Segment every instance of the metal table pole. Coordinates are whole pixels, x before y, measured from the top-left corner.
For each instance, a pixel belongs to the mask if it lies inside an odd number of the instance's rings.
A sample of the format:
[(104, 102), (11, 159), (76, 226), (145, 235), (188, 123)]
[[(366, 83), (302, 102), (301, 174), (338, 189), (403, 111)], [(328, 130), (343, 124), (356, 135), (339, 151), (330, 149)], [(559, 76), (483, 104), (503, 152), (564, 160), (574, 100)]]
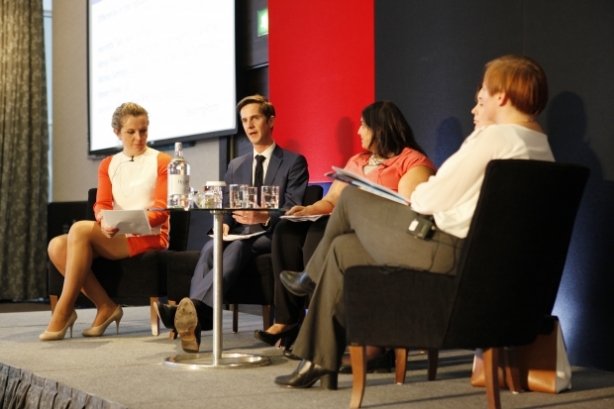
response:
[(213, 293), (213, 366), (220, 366), (223, 347), (222, 332), (222, 301), (223, 295), (222, 282), (223, 238), (223, 211), (211, 211), (213, 215)]
[(213, 326), (212, 353), (192, 353), (177, 355), (166, 358), (164, 364), (171, 367), (192, 369), (239, 368), (264, 366), (272, 364), (270, 358), (262, 356), (239, 353), (229, 353), (223, 354), (223, 338), (222, 326), (223, 320), (222, 313), (223, 291), (223, 221), (224, 209), (203, 209), (211, 212), (213, 217)]

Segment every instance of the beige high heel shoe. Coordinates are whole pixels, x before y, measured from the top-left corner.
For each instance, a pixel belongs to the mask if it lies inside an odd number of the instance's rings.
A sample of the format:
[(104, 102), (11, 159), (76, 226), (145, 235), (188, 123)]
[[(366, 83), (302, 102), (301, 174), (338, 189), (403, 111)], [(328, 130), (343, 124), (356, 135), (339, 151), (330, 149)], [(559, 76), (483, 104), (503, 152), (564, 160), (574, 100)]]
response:
[(105, 331), (110, 324), (115, 321), (116, 323), (116, 334), (118, 334), (120, 322), (123, 316), (123, 310), (119, 304), (117, 308), (114, 312), (104, 323), (100, 325), (95, 327), (91, 327), (82, 331), (82, 335), (86, 337), (97, 337), (102, 336)]
[(73, 325), (77, 318), (77, 313), (73, 310), (73, 311), (66, 325), (62, 330), (54, 332), (48, 331), (44, 331), (39, 337), (40, 341), (61, 340), (65, 337), (66, 332), (70, 327), (70, 336), (72, 339)]

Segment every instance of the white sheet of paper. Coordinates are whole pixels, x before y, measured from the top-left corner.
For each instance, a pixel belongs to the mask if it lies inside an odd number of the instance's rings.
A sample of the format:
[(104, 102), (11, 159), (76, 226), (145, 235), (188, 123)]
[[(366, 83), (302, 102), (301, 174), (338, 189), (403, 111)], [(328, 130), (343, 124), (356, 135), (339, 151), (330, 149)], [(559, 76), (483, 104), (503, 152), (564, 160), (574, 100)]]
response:
[[(241, 240), (245, 240), (250, 238), (256, 236), (266, 233), (266, 231), (262, 231), (258, 232), (244, 235), (234, 234), (230, 234), (223, 236), (223, 241), (229, 242), (232, 241)], [(208, 236), (213, 237), (212, 233)]]
[(288, 215), (284, 215), (279, 218), (284, 219), (286, 219), (295, 222), (312, 221), (312, 222), (317, 220), (322, 217), (326, 217), (330, 215), (328, 214), (325, 214), (321, 215), (314, 215), (302, 216)]
[(119, 228), (118, 234), (129, 234), (148, 235), (152, 234), (152, 230), (148, 220), (146, 210), (102, 210), (103, 216), (108, 226)]

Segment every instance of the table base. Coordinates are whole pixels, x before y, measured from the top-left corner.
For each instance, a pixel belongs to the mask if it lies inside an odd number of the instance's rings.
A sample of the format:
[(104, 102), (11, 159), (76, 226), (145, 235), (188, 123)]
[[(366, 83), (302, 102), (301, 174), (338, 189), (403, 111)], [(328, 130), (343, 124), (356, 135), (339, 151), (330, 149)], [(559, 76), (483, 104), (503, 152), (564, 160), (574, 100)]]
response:
[(257, 367), (266, 366), (271, 364), (270, 358), (262, 356), (238, 353), (224, 353), (214, 366), (212, 353), (190, 353), (171, 356), (165, 359), (164, 365), (170, 367), (195, 370), (216, 369), (229, 369), (236, 368)]

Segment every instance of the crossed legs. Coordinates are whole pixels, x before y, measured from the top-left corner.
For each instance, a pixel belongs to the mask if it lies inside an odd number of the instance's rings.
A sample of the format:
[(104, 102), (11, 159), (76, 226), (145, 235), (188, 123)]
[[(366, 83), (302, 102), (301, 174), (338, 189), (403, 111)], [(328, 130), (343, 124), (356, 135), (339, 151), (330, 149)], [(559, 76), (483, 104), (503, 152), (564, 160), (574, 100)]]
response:
[(100, 256), (110, 259), (118, 259), (130, 257), (126, 236), (122, 234), (109, 239), (103, 235), (98, 224), (92, 221), (79, 221), (72, 225), (68, 234), (55, 237), (49, 242), (48, 253), (52, 262), (65, 279), (63, 289), (48, 327), (47, 331), (58, 331), (64, 328), (74, 310), (74, 305), (80, 291), (96, 305), (97, 313), (93, 326), (101, 325), (112, 315), (117, 308), (116, 304), (111, 300), (94, 275), (91, 269), (93, 259)]

